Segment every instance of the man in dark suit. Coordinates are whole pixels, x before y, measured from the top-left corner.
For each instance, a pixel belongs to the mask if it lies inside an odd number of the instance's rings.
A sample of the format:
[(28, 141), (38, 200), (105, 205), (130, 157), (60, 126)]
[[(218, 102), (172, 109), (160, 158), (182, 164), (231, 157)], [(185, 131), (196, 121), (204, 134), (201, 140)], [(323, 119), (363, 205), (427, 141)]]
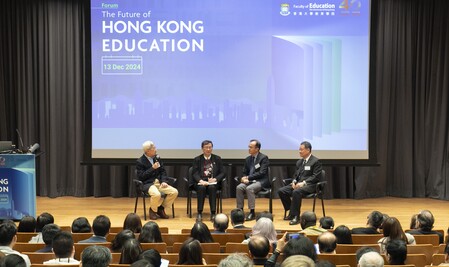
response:
[[(148, 190), (149, 195), (151, 196), (150, 201), (150, 208), (149, 213), (151, 221), (159, 218), (168, 219), (169, 217), (165, 212), (165, 208), (169, 208), (173, 203), (178, 195), (178, 190), (167, 183), (168, 179), (165, 168), (157, 155), (156, 147), (152, 141), (147, 141), (142, 144), (144, 154), (136, 161), (136, 173), (139, 180), (143, 182), (143, 190)], [(162, 198), (160, 193), (164, 193), (167, 197)]]
[(297, 161), (295, 174), (294, 174), (292, 183), (279, 189), (278, 194), (286, 211), (290, 210), (289, 214), (283, 220), (290, 220), (290, 225), (295, 225), (300, 223), (299, 217), (301, 206), (302, 198), (307, 195), (316, 191), (316, 184), (321, 180), (322, 165), (318, 158), (317, 158), (311, 154), (312, 150), (312, 146), (309, 142), (305, 141), (300, 144), (299, 151), (301, 159)]
[(225, 176), (222, 161), (220, 157), (212, 153), (213, 149), (213, 144), (211, 140), (206, 140), (201, 143), (203, 154), (196, 157), (195, 158), (193, 163), (192, 174), (194, 180), (192, 186), (196, 189), (198, 199), (197, 206), (198, 213), (197, 217), (197, 221), (202, 221), (202, 212), (206, 195), (209, 195), (209, 202), (211, 214), (210, 220), (214, 221), (216, 210), (216, 193), (220, 186), (221, 181)]
[(442, 244), (444, 243), (444, 238), (443, 234), (437, 231), (432, 231), (435, 219), (434, 218), (433, 214), (428, 210), (424, 210), (419, 213), (417, 217), (418, 229), (414, 229), (407, 231), (409, 233), (413, 235), (419, 235), (434, 234), (439, 236), (439, 243)]
[(246, 221), (255, 220), (255, 198), (256, 194), (264, 188), (270, 188), (270, 183), (268, 173), (269, 161), (268, 157), (260, 152), (261, 144), (258, 140), (252, 139), (249, 144), (249, 154), (251, 155), (246, 158), (243, 170), (243, 177), (239, 178), (241, 183), (237, 186), (236, 190), (236, 194), (237, 208), (242, 209), (243, 211), (244, 201), (244, 196), (246, 192), (248, 200), (248, 206), (250, 210), (246, 217)]
[(110, 230), (111, 224), (110, 220), (107, 216), (103, 215), (99, 215), (94, 219), (92, 227), (94, 234), (93, 236), (87, 239), (79, 241), (79, 243), (103, 243), (108, 242), (106, 238)]

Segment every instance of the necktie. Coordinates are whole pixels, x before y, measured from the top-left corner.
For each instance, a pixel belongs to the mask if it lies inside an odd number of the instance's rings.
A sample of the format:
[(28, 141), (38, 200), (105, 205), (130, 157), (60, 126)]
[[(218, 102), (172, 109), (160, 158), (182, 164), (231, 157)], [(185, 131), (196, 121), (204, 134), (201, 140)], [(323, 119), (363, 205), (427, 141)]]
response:
[(251, 176), (255, 171), (255, 158), (253, 155), (251, 158), (250, 173)]

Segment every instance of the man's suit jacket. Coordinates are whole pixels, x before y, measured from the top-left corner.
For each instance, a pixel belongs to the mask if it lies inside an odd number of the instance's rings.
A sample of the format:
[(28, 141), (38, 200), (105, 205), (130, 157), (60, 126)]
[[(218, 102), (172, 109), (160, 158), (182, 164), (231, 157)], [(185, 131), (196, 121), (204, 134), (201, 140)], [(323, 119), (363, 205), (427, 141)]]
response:
[[(217, 180), (217, 185), (219, 185), (221, 180), (225, 177), (225, 174), (222, 162), (221, 157), (214, 154), (212, 154), (210, 158), (211, 161), (213, 166), (212, 170), (213, 172), (213, 177), (211, 178), (216, 178)], [(200, 155), (194, 158), (192, 173), (192, 175), (194, 181), (190, 181), (193, 183), (195, 181), (197, 184), (200, 180), (208, 180), (202, 178), (202, 174), (204, 166), (205, 159), (203, 154)]]
[(321, 179), (322, 173), (322, 165), (319, 159), (315, 156), (311, 155), (309, 159), (305, 165), (303, 163), (305, 159), (301, 159), (297, 161), (296, 166), (296, 170), (294, 176), (293, 176), (296, 181), (297, 182), (301, 182), (305, 181), (307, 185), (308, 186), (317, 184)]
[(106, 237), (96, 236), (95, 235), (87, 239), (79, 241), (78, 243), (102, 243), (107, 242)]
[(250, 175), (250, 172), (252, 164), (252, 158), (253, 157), (249, 156), (245, 159), (245, 163), (243, 169), (243, 176), (247, 176), (250, 181), (250, 183), (254, 181), (259, 181), (264, 188), (269, 188), (270, 186), (269, 175), (268, 176), (269, 159), (266, 155), (259, 152), (255, 160), (255, 169), (254, 173)]
[(138, 160), (137, 158), (136, 167), (136, 171), (137, 179), (138, 179), (143, 182), (145, 189), (147, 186), (147, 190), (154, 182), (156, 178), (157, 179), (161, 182), (160, 183), (168, 181), (166, 171), (161, 160), (156, 160), (160, 163), (160, 167), (156, 169), (153, 169), (151, 163), (145, 155), (142, 155)]

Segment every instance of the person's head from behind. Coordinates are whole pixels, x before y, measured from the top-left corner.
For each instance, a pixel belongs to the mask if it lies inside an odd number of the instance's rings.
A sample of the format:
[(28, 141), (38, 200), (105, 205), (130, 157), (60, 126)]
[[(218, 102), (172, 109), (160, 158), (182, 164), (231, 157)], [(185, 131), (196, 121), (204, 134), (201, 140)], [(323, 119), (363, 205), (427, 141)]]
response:
[(123, 245), (119, 264), (130, 264), (138, 260), (141, 253), (142, 253), (142, 249), (140, 244), (138, 240), (132, 239), (127, 239)]
[(320, 253), (324, 254), (327, 253), (335, 253), (335, 251), (337, 244), (337, 239), (335, 235), (333, 233), (329, 232), (325, 232), (321, 234), (320, 234), (317, 239)]
[(306, 256), (300, 255), (294, 255), (289, 257), (282, 262), (281, 267), (315, 267), (315, 262), (310, 258)]
[(59, 226), (55, 224), (48, 224), (44, 226), (42, 230), (42, 237), (45, 244), (51, 246), (54, 238), (61, 230)]
[(267, 258), (268, 254), (270, 250), (270, 243), (268, 239), (264, 236), (260, 235), (255, 235), (251, 236), (249, 241), (248, 244), (250, 255), (250, 257), (255, 258)]
[(252, 267), (253, 265), (253, 263), (250, 258), (249, 258), (244, 254), (236, 253), (234, 253), (228, 256), (224, 259), (219, 262), (218, 267)]
[(163, 242), (161, 232), (159, 227), (158, 224), (152, 221), (148, 221), (150, 222), (145, 223), (143, 227), (139, 236), (138, 241), (141, 243), (159, 243)]
[(222, 213), (215, 215), (214, 224), (214, 229), (217, 231), (221, 232), (225, 232), (229, 225), (229, 219), (227, 215)]
[(0, 260), (0, 267), (25, 267), (27, 266), (25, 260), (20, 256), (16, 254), (10, 254), (8, 255), (7, 255)]
[(333, 263), (327, 260), (318, 260), (315, 264), (316, 267), (335, 267), (337, 266)]
[(13, 221), (6, 221), (0, 224), (0, 246), (9, 246), (11, 247), (15, 245), (16, 239), (17, 228)]
[(404, 265), (407, 257), (407, 247), (406, 243), (402, 240), (397, 239), (393, 239), (388, 242), (386, 246), (386, 253), (388, 261), (390, 265)]
[(79, 217), (75, 219), (74, 219), (72, 223), (71, 229), (72, 233), (90, 233), (92, 230), (92, 228), (87, 218), (85, 217)]
[(36, 226), (36, 220), (33, 216), (29, 216), (27, 215), (23, 217), (22, 218), (19, 223), (17, 228), (18, 228), (17, 232), (35, 232)]
[(292, 239), (288, 241), (284, 248), (284, 259), (286, 259), (291, 256), (296, 255), (301, 255), (306, 256), (310, 258), (314, 261), (318, 260), (317, 259), (317, 255), (316, 250), (314, 244), (310, 239), (306, 237), (300, 236), (300, 238), (296, 239)]
[(419, 230), (420, 229), (421, 229), (425, 231), (428, 231), (432, 230), (434, 222), (434, 217), (432, 213), (428, 210), (424, 210), (420, 212), (417, 217)]
[(61, 231), (55, 235), (52, 241), (52, 248), (54, 255), (55, 253), (56, 258), (73, 258), (74, 252), (74, 242), (71, 233)]
[(54, 223), (54, 218), (50, 213), (46, 212), (45, 212), (41, 214), (37, 217), (36, 224), (36, 232), (41, 232), (44, 226), (51, 223)]
[(126, 217), (124, 221), (123, 228), (125, 230), (130, 230), (134, 232), (135, 233), (140, 233), (142, 228), (142, 224), (141, 219), (139, 215), (135, 213), (129, 213)]
[(93, 222), (93, 231), (96, 236), (100, 236), (105, 237), (109, 232), (111, 225), (110, 219), (106, 216), (104, 215), (100, 215), (96, 217)]
[(127, 240), (131, 239), (135, 239), (135, 236), (133, 231), (129, 230), (122, 230), (115, 236), (111, 243), (111, 251), (116, 252), (121, 252), (123, 245)]
[(353, 244), (352, 238), (351, 231), (348, 227), (344, 225), (339, 225), (341, 226), (336, 227), (333, 232), (337, 239), (337, 243), (340, 244)]
[(256, 223), (259, 219), (263, 218), (267, 218), (271, 220), (272, 221), (273, 221), (273, 217), (272, 213), (271, 213), (268, 211), (263, 211), (259, 213), (256, 216)]
[(300, 217), (300, 222), (302, 229), (305, 229), (309, 227), (317, 225), (316, 224), (317, 218), (315, 213), (311, 211), (306, 211), (302, 213)]
[(332, 217), (326, 216), (321, 218), (320, 217), (319, 223), (320, 221), (320, 227), (324, 229), (333, 229), (334, 227), (334, 221)]
[(365, 246), (360, 248), (356, 251), (356, 258), (357, 262), (359, 262), (361, 257), (366, 253), (371, 252), (376, 252), (376, 250), (374, 248)]
[(177, 264), (188, 265), (201, 265), (202, 263), (202, 248), (199, 241), (193, 238), (188, 238), (182, 245), (179, 252), (179, 259)]
[(214, 241), (212, 237), (209, 229), (207, 225), (202, 222), (196, 222), (192, 228), (191, 231), (190, 236), (195, 239), (199, 241), (201, 243), (213, 243)]
[(410, 220), (410, 222), (409, 229), (417, 229), (417, 220), (418, 214), (413, 214)]
[(157, 267), (155, 266), (146, 260), (142, 259), (141, 259), (139, 260), (138, 260), (131, 264), (130, 267)]
[(367, 225), (372, 227), (378, 229), (382, 226), (383, 220), (383, 215), (381, 212), (377, 211), (372, 211), (368, 216), (367, 221)]
[(109, 265), (112, 260), (112, 256), (110, 251), (107, 247), (94, 245), (88, 247), (83, 250), (82, 255), (82, 267), (105, 267), (109, 266)]
[(241, 209), (236, 208), (232, 210), (230, 215), (231, 221), (231, 223), (233, 226), (243, 224), (245, 220), (245, 215), (243, 210)]
[(273, 221), (267, 218), (260, 218), (254, 225), (252, 229), (251, 235), (260, 235), (264, 236), (269, 240), (270, 244), (275, 243), (277, 240), (277, 233), (275, 229)]
[(384, 221), (383, 226), (383, 236), (386, 237), (390, 237), (390, 239), (400, 239), (405, 241), (408, 239), (407, 238), (398, 219), (394, 217), (389, 217)]
[(140, 256), (139, 257), (140, 260), (145, 260), (155, 267), (159, 267), (161, 264), (161, 256), (159, 252), (157, 250), (153, 249), (149, 249), (147, 250), (142, 252)]
[(357, 266), (360, 267), (383, 267), (384, 265), (384, 260), (382, 256), (377, 252), (368, 252), (364, 254), (363, 254), (359, 261)]

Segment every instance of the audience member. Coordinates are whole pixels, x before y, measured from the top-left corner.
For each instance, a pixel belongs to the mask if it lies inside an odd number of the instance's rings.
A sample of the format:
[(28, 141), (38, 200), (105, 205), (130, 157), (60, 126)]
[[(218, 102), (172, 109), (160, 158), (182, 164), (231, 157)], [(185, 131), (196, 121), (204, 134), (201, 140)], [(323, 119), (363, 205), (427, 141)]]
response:
[(300, 218), (300, 222), (302, 230), (301, 233), (304, 233), (308, 235), (318, 235), (322, 233), (327, 231), (328, 230), (316, 226), (317, 218), (314, 212), (310, 211), (306, 211), (301, 214)]
[(377, 211), (372, 211), (367, 218), (367, 227), (363, 227), (353, 228), (352, 230), (352, 234), (379, 234), (378, 230), (381, 226), (383, 221), (383, 215), (381, 212)]
[(9, 254), (11, 255), (4, 256), (0, 261), (0, 267), (25, 267), (27, 266), (25, 261), (21, 256), (14, 254)]
[(46, 224), (42, 230), (42, 237), (46, 246), (36, 251), (36, 252), (41, 253), (53, 252), (52, 251), (52, 243), (53, 239), (61, 230), (59, 226), (55, 224)]
[(234, 229), (247, 229), (250, 227), (246, 227), (244, 226), (245, 216), (244, 212), (242, 209), (238, 209), (236, 208), (232, 210), (230, 215), (231, 221), (231, 223)]
[(268, 239), (264, 236), (260, 235), (254, 235), (252, 236), (251, 236), (248, 244), (250, 257), (253, 261), (254, 266), (255, 265), (263, 265), (266, 263), (270, 249), (270, 243)]
[(114, 238), (111, 243), (110, 248), (111, 252), (117, 252), (115, 253), (121, 252), (124, 244), (127, 240), (131, 239), (135, 239), (135, 237), (134, 232), (128, 229), (127, 230), (123, 230), (118, 233)]
[[(149, 249), (147, 250), (142, 252), (139, 257), (140, 260), (144, 260), (150, 263), (152, 266), (157, 267), (161, 266), (161, 262), (163, 261), (160, 254), (157, 250), (153, 249)], [(164, 261), (166, 261), (165, 259)], [(167, 264), (168, 266), (168, 263)]]
[(275, 221), (273, 219), (273, 214), (268, 211), (263, 211), (259, 213), (258, 213), (256, 217), (256, 221), (260, 219), (261, 218), (267, 218), (271, 220), (271, 221)]
[(42, 230), (45, 225), (52, 223), (54, 223), (54, 218), (50, 213), (46, 212), (44, 212), (37, 217), (36, 224), (36, 232), (38, 233), (36, 236), (32, 237), (29, 243), (44, 243), (43, 239), (42, 238)]
[(416, 234), (435, 234), (439, 236), (439, 243), (442, 244), (444, 243), (444, 238), (442, 233), (435, 231), (431, 230), (433, 229), (434, 221), (434, 217), (432, 213), (428, 210), (423, 210), (418, 214), (417, 219), (417, 229), (413, 229), (407, 232), (413, 235)]
[(344, 225), (339, 225), (341, 226), (336, 227), (333, 232), (337, 239), (337, 244), (353, 244), (352, 238), (351, 231), (348, 227)]
[(207, 264), (203, 258), (202, 255), (202, 248), (199, 241), (193, 238), (188, 238), (182, 245), (179, 252), (179, 258), (177, 264), (182, 265), (196, 265)]
[(31, 263), (29, 257), (26, 255), (22, 254), (19, 252), (12, 249), (14, 246), (16, 242), (16, 236), (17, 230), (16, 225), (11, 221), (7, 220), (0, 224), (0, 252), (1, 252), (7, 256), (7, 255), (14, 254), (21, 256), (24, 260), (26, 264), (27, 267), (30, 267)]
[(131, 264), (130, 267), (154, 267), (154, 265), (149, 262), (148, 261), (144, 259), (139, 259), (141, 260), (138, 260)]
[(35, 232), (36, 228), (36, 219), (32, 216), (27, 215), (23, 217), (22, 218), (18, 225), (18, 232)]
[(250, 258), (249, 258), (244, 254), (236, 253), (234, 253), (228, 256), (224, 259), (219, 262), (218, 267), (251, 267), (254, 265), (253, 264)]
[(213, 222), (214, 230), (212, 233), (226, 233), (226, 229), (228, 228), (229, 224), (229, 219), (227, 215), (222, 213), (216, 215)]
[(138, 240), (132, 239), (128, 239), (124, 244), (122, 250), (119, 263), (122, 264), (131, 264), (138, 260), (141, 253), (142, 253), (142, 249), (140, 244)]
[(369, 247), (365, 246), (367, 247), (362, 247), (357, 250), (356, 253), (356, 258), (357, 262), (359, 262), (361, 257), (366, 253), (371, 252), (377, 252), (374, 248), (370, 247)]
[(83, 250), (82, 257), (82, 267), (108, 267), (112, 260), (112, 256), (110, 251), (107, 247), (94, 245), (88, 247)]
[[(333, 263), (327, 260), (318, 260), (315, 264), (316, 267), (335, 267), (337, 266)], [(293, 257), (295, 257), (294, 255)]]
[[(260, 218), (255, 224), (252, 229), (251, 236), (260, 235), (265, 237), (269, 240), (270, 244), (273, 248), (276, 248), (277, 238), (277, 233), (274, 226), (273, 222), (270, 219), (266, 218)], [(243, 241), (243, 243), (247, 243), (251, 240), (247, 239)]]
[(379, 253), (375, 252), (368, 252), (364, 254), (363, 254), (359, 261), (357, 266), (360, 267), (383, 267), (384, 265), (384, 260), (382, 256)]
[(417, 220), (418, 214), (413, 214), (410, 220), (409, 230), (410, 229), (418, 229), (417, 226)]
[(403, 240), (397, 239), (392, 239), (387, 243), (386, 248), (386, 256), (388, 260), (388, 264), (391, 265), (404, 265), (407, 257), (407, 245)]
[(333, 233), (329, 232), (324, 232), (318, 236), (317, 242), (318, 244), (320, 254), (335, 254), (335, 250), (337, 245), (337, 239), (335, 235)]
[(415, 240), (413, 236), (413, 235), (404, 232), (398, 219), (394, 217), (389, 217), (383, 224), (383, 235), (384, 237), (379, 240), (378, 243), (380, 247), (380, 253), (385, 253), (385, 248), (387, 244), (388, 243), (393, 240), (401, 240), (407, 244), (414, 245), (416, 244)]
[(66, 264), (79, 264), (80, 262), (74, 259), (74, 255), (75, 251), (74, 246), (74, 242), (71, 233), (65, 232), (58, 232), (54, 237), (52, 241), (52, 247), (55, 258), (51, 260), (43, 262), (43, 264), (68, 265)]
[(334, 227), (334, 221), (332, 217), (326, 216), (321, 218), (320, 217), (319, 223), (320, 221), (320, 227), (327, 230), (335, 228)]
[(307, 256), (299, 255), (293, 255), (282, 262), (281, 267), (315, 267), (316, 265), (314, 261), (308, 257)]
[(315, 262), (317, 259), (317, 255), (315, 247), (312, 241), (308, 238), (304, 236), (300, 235), (297, 239), (293, 239), (287, 240), (287, 231), (283, 236), (283, 237), (277, 240), (277, 246), (272, 255), (266, 262), (265, 267), (272, 267), (276, 265), (277, 259), (281, 253), (284, 253), (284, 260), (291, 256), (296, 255), (302, 255), (306, 256), (310, 258)]
[(130, 230), (134, 232), (135, 233), (140, 233), (142, 228), (142, 224), (141, 219), (139, 215), (135, 213), (129, 213), (126, 217), (124, 221), (123, 228), (123, 230)]
[(148, 221), (150, 222), (145, 223), (143, 227), (139, 236), (138, 241), (141, 243), (159, 243), (163, 242), (162, 237), (162, 235), (159, 227), (158, 224), (152, 221)]
[(71, 232), (74, 233), (90, 233), (92, 230), (92, 228), (87, 218), (85, 217), (79, 217), (74, 220), (73, 221), (71, 227)]
[(202, 222), (196, 222), (193, 227), (192, 227), (190, 236), (195, 239), (199, 241), (201, 243), (213, 243), (214, 241), (209, 229), (207, 225)]
[(93, 224), (93, 229), (94, 235), (91, 237), (87, 239), (79, 241), (79, 243), (102, 243), (107, 242), (106, 237), (106, 236), (109, 232), (111, 224), (110, 220), (107, 216), (103, 215), (99, 215), (94, 219)]

